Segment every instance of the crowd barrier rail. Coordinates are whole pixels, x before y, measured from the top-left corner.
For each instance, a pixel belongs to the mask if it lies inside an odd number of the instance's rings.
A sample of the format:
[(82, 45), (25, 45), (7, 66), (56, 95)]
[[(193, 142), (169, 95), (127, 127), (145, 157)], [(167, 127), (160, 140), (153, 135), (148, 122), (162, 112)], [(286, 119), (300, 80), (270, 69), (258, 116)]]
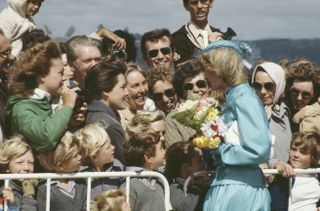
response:
[[(153, 177), (158, 179), (162, 182), (164, 189), (164, 200), (166, 211), (172, 210), (170, 202), (170, 191), (169, 184), (165, 177), (161, 174), (157, 172), (147, 171), (143, 171), (141, 172), (91, 172), (69, 173), (44, 173), (22, 174), (0, 174), (0, 180), (5, 180), (5, 187), (7, 187), (9, 183), (9, 180), (16, 179), (46, 179), (46, 211), (50, 211), (50, 201), (51, 179), (77, 179), (81, 178), (86, 179), (87, 183), (87, 204), (86, 210), (90, 211), (91, 186), (92, 178), (111, 177), (126, 177), (126, 187), (125, 192), (126, 190), (127, 201), (129, 201), (129, 197), (130, 179), (132, 177)], [(4, 211), (9, 211), (5, 202)]]
[[(164, 200), (166, 211), (172, 210), (170, 202), (170, 191), (169, 184), (165, 177), (161, 173), (149, 171), (144, 171), (140, 172), (90, 172), (68, 173), (44, 173), (22, 174), (0, 174), (0, 180), (5, 180), (5, 186), (8, 186), (9, 180), (16, 179), (46, 179), (46, 184), (47, 188), (46, 193), (46, 211), (50, 211), (51, 179), (77, 179), (81, 178), (87, 180), (87, 205), (86, 210), (90, 211), (91, 183), (93, 178), (110, 177), (126, 177), (126, 190), (127, 202), (130, 196), (129, 197), (130, 179), (132, 177), (153, 177), (159, 179), (162, 183), (164, 187)], [(311, 168), (309, 169), (295, 169), (296, 176), (297, 175), (313, 174), (320, 173), (320, 168)], [(277, 169), (264, 169), (263, 172), (265, 174), (278, 174)], [(4, 211), (7, 211), (7, 207), (5, 203)]]

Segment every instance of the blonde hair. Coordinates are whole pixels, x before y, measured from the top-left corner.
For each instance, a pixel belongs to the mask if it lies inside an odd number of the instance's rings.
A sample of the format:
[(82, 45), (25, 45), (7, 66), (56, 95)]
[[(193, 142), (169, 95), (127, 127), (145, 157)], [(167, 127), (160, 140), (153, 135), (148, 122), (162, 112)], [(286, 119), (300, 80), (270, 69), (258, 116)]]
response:
[(214, 72), (229, 86), (233, 86), (238, 85), (247, 81), (248, 77), (246, 73), (244, 64), (242, 56), (234, 49), (230, 47), (220, 47), (215, 49), (211, 50), (207, 53), (203, 54), (200, 58), (200, 61), (203, 66), (205, 70), (209, 70), (210, 72)]
[(126, 198), (125, 193), (122, 189), (117, 189), (113, 190), (109, 190), (101, 193), (93, 200), (91, 207), (91, 211), (122, 211), (122, 205), (126, 202)]
[(102, 125), (98, 124), (90, 124), (83, 127), (85, 128), (80, 129), (74, 133), (74, 136), (77, 140), (80, 146), (80, 154), (82, 155), (82, 159), (85, 164), (90, 164), (91, 162), (90, 157), (94, 156), (95, 155), (100, 151), (104, 144), (109, 143), (111, 142), (110, 138), (105, 129)]
[(79, 147), (78, 143), (76, 139), (74, 139), (73, 134), (69, 132), (66, 132), (58, 144), (53, 150), (42, 152), (39, 153), (39, 161), (42, 167), (47, 170), (50, 171), (54, 171), (55, 167), (60, 163), (66, 163), (79, 154)]
[(0, 146), (0, 172), (6, 172), (9, 168), (9, 164), (12, 160), (20, 157), (24, 155), (28, 152), (31, 151), (32, 153), (32, 149), (30, 145), (26, 143), (26, 139), (24, 137), (20, 136), (15, 136), (8, 139), (6, 139)]
[(161, 120), (165, 120), (165, 115), (162, 111), (158, 110), (156, 110), (152, 112), (143, 111), (145, 112), (140, 112), (133, 117), (129, 123), (126, 131), (129, 137), (134, 136), (137, 134), (142, 133), (148, 132), (152, 130), (151, 127), (151, 123), (156, 122)]

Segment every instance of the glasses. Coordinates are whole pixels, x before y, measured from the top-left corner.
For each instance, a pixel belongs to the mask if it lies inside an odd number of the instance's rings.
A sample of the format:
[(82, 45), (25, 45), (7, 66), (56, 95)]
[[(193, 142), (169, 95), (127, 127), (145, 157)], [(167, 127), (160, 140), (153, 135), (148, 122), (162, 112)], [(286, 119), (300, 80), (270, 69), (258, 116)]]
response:
[(163, 47), (165, 48), (155, 49), (148, 51), (148, 54), (150, 58), (154, 58), (158, 56), (159, 51), (162, 51), (160, 52), (164, 55), (170, 54), (171, 52), (171, 48), (169, 47)]
[(295, 98), (297, 98), (301, 93), (302, 98), (305, 100), (309, 100), (312, 96), (313, 95), (309, 92), (301, 91), (297, 89), (293, 88), (291, 90), (291, 96)]
[(154, 101), (158, 102), (162, 100), (163, 98), (163, 94), (167, 97), (169, 98), (174, 96), (176, 93), (174, 89), (173, 88), (169, 88), (171, 89), (168, 89), (162, 92), (154, 93), (153, 93), (152, 97)]
[(188, 83), (184, 84), (184, 90), (188, 91), (189, 90), (193, 90), (195, 84), (199, 89), (200, 88), (207, 88), (207, 82), (204, 80), (199, 80), (194, 84), (192, 83)]
[(5, 50), (1, 52), (0, 51), (0, 56), (4, 59), (6, 59), (9, 55), (10, 54), (12, 49), (10, 48), (9, 48)]
[(200, 4), (208, 5), (210, 1), (208, 0), (189, 0), (189, 2), (188, 3), (193, 5), (197, 5), (200, 1), (202, 3)]
[(261, 90), (263, 88), (267, 91), (272, 91), (276, 88), (275, 87), (274, 83), (270, 82), (269, 82), (262, 84), (257, 82), (253, 82), (252, 85), (252, 87), (256, 90)]

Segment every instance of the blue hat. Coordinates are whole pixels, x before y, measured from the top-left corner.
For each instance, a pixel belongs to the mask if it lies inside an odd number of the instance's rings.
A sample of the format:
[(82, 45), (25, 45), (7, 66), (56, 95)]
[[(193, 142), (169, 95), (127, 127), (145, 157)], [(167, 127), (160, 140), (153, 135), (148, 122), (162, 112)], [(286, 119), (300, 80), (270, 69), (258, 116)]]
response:
[(208, 46), (201, 51), (204, 53), (206, 53), (212, 50), (212, 49), (216, 49), (222, 47), (228, 47), (232, 48), (238, 52), (244, 59), (245, 55), (245, 52), (241, 49), (239, 45), (231, 41), (225, 40), (219, 40), (214, 42), (213, 42), (208, 45)]

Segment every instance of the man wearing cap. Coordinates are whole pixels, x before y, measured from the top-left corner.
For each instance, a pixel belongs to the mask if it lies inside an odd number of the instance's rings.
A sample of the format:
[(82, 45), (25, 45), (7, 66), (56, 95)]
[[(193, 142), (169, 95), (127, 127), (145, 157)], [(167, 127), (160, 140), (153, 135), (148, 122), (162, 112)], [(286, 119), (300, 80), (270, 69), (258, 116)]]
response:
[(185, 8), (190, 14), (190, 21), (181, 27), (178, 31), (174, 32), (172, 36), (176, 53), (174, 62), (176, 66), (177, 64), (192, 58), (196, 54), (201, 52), (201, 49), (203, 49), (210, 43), (217, 40), (226, 39), (230, 39), (237, 34), (229, 27), (227, 33), (222, 33), (220, 30), (213, 27), (208, 24), (208, 17), (210, 9), (215, 1), (213, 0), (183, 0), (183, 4)]

